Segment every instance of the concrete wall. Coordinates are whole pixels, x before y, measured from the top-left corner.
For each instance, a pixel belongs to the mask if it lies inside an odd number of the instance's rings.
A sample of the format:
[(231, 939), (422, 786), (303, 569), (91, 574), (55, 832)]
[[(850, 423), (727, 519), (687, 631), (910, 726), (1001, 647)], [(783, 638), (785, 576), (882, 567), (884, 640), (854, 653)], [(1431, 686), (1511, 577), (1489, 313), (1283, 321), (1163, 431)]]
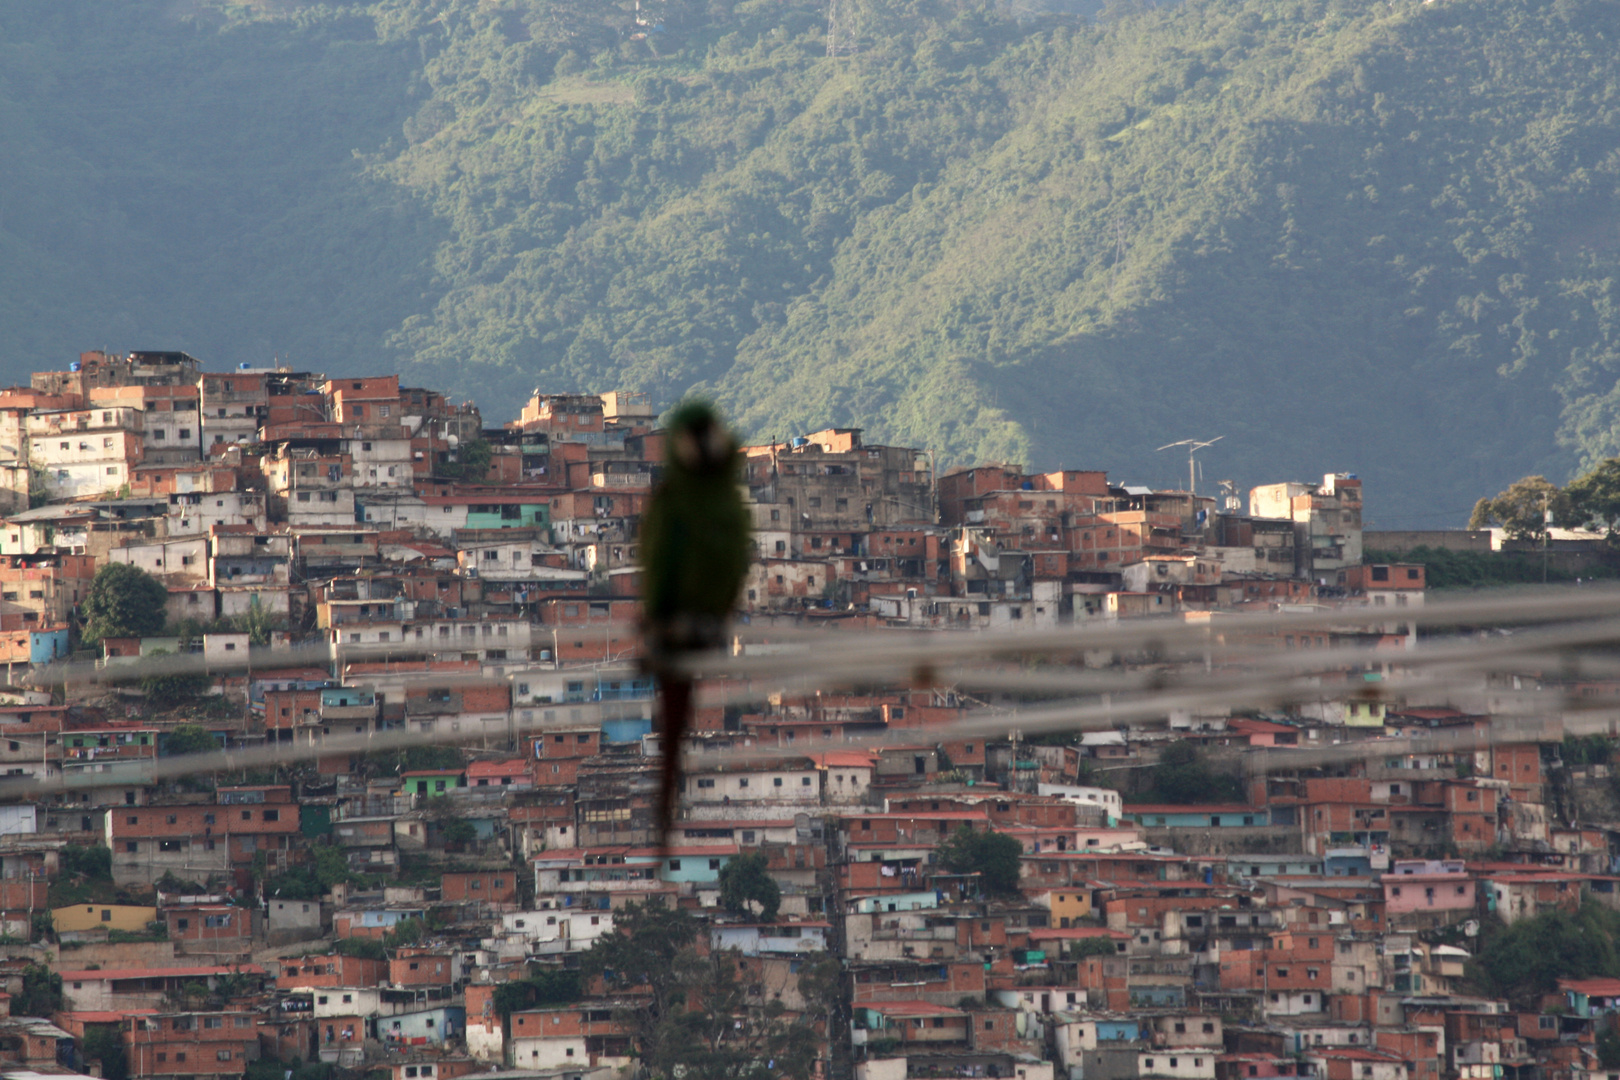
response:
[(104, 969), (157, 968), (180, 966), (176, 959), (175, 943), (171, 941), (114, 944), (102, 942), (83, 944), (76, 948), (57, 947), (53, 965), (58, 968), (84, 970), (95, 964)]
[(273, 899), (268, 903), (266, 926), (267, 943), (273, 946), (322, 937), (323, 932), (322, 905), (318, 899), (306, 900), (283, 900)]

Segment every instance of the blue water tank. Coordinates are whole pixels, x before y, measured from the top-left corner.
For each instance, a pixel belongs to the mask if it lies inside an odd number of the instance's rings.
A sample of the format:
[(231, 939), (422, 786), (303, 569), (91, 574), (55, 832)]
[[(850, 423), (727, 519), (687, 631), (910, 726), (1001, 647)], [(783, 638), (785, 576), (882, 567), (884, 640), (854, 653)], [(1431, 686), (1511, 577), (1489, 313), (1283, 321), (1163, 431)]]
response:
[(80, 372), (82, 366), (79, 361), (71, 361), (69, 367), (70, 372)]
[(810, 440), (806, 437), (796, 437), (791, 440), (791, 446), (795, 448), (800, 448), (808, 445)]
[(238, 370), (250, 370), (252, 366), (250, 362), (240, 362), (238, 365)]
[(1027, 491), (1033, 491), (1033, 483), (1027, 480), (1022, 482), (1020, 490)]

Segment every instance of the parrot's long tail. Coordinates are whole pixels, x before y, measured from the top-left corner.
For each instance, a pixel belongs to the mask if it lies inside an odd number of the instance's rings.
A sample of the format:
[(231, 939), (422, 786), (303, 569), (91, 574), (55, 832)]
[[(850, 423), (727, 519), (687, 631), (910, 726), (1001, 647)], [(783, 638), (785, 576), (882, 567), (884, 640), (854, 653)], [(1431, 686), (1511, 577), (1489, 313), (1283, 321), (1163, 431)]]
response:
[(691, 714), (693, 685), (689, 678), (667, 677), (660, 681), (662, 701), (662, 740), (661, 779), (657, 818), (658, 839), (657, 846), (661, 853), (668, 851), (668, 836), (673, 823), (679, 783), (681, 753)]

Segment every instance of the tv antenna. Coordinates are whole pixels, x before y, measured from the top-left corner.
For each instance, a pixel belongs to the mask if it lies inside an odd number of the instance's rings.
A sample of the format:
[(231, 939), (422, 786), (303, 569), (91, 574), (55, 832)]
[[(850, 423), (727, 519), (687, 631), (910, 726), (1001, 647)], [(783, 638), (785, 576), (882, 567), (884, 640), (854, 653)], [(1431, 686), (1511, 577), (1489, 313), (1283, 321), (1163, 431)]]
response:
[(1208, 447), (1221, 440), (1225, 436), (1219, 436), (1208, 440), (1185, 439), (1158, 447), (1156, 452), (1183, 446), (1187, 447), (1189, 466), (1189, 493), (1196, 496), (1196, 473), (1197, 465), (1195, 456), (1198, 451)]

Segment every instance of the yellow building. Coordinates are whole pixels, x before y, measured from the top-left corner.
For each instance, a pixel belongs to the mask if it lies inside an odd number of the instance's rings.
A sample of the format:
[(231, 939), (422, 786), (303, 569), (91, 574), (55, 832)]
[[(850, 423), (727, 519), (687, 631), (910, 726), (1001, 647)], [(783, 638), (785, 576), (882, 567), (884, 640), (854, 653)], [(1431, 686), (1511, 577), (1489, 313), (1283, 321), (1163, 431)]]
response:
[(1047, 894), (1051, 912), (1050, 925), (1056, 928), (1068, 928), (1079, 926), (1082, 920), (1090, 917), (1092, 909), (1089, 891), (1082, 890), (1053, 890)]
[(81, 932), (97, 929), (114, 929), (132, 932), (144, 932), (147, 928), (147, 924), (157, 920), (157, 909), (152, 906), (120, 905), (99, 905), (77, 905), (50, 910), (54, 929), (57, 933)]
[(1348, 726), (1365, 727), (1381, 727), (1385, 725), (1386, 705), (1382, 702), (1349, 701), (1345, 703), (1344, 723)]

